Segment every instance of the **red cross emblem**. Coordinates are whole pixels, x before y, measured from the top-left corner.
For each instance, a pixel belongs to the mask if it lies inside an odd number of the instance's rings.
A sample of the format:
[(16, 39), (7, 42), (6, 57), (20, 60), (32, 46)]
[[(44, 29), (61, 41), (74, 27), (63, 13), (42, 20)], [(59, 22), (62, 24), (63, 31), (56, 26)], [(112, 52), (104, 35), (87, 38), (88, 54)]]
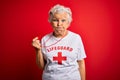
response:
[(58, 64), (62, 64), (62, 60), (67, 60), (67, 57), (66, 56), (62, 56), (62, 52), (58, 52), (58, 56), (57, 57), (53, 56), (53, 61), (58, 61)]

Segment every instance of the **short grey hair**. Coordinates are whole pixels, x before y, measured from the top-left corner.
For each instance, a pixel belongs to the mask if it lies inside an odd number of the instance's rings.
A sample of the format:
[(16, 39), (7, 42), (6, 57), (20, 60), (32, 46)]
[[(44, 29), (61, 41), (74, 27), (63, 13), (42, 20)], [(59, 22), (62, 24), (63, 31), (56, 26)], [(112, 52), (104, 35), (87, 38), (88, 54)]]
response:
[(65, 12), (68, 14), (68, 20), (70, 24), (72, 21), (72, 14), (71, 9), (62, 5), (58, 4), (54, 6), (50, 9), (49, 13), (49, 17), (48, 21), (51, 22), (54, 14), (54, 13), (58, 12), (56, 13)]

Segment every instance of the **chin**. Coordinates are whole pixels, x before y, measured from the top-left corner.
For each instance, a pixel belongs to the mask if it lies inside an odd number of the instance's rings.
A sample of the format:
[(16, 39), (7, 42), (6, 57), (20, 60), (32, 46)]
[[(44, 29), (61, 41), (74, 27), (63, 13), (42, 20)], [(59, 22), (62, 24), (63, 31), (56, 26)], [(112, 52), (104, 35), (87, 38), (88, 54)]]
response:
[(62, 35), (62, 33), (56, 33), (56, 35)]
[(56, 30), (58, 31), (54, 31), (56, 35), (64, 35), (65, 31), (61, 30)]
[(55, 35), (58, 36), (62, 36), (64, 34), (62, 33), (56, 32)]

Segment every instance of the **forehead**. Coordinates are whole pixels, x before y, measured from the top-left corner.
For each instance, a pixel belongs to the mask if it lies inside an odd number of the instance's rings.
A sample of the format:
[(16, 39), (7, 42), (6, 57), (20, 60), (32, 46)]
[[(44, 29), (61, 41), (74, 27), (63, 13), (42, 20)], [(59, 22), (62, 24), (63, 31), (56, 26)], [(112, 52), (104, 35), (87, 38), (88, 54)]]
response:
[(53, 18), (61, 19), (66, 18), (68, 18), (68, 13), (64, 12), (60, 12), (58, 13), (57, 11), (55, 14), (54, 12)]

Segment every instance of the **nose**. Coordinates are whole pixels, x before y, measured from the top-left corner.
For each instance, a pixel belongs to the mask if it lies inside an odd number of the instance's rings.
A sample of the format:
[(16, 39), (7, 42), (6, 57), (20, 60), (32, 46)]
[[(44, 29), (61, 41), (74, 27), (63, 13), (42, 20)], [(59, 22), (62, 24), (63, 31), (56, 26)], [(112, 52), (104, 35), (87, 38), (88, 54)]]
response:
[(61, 26), (62, 23), (61, 20), (59, 20), (57, 26)]

